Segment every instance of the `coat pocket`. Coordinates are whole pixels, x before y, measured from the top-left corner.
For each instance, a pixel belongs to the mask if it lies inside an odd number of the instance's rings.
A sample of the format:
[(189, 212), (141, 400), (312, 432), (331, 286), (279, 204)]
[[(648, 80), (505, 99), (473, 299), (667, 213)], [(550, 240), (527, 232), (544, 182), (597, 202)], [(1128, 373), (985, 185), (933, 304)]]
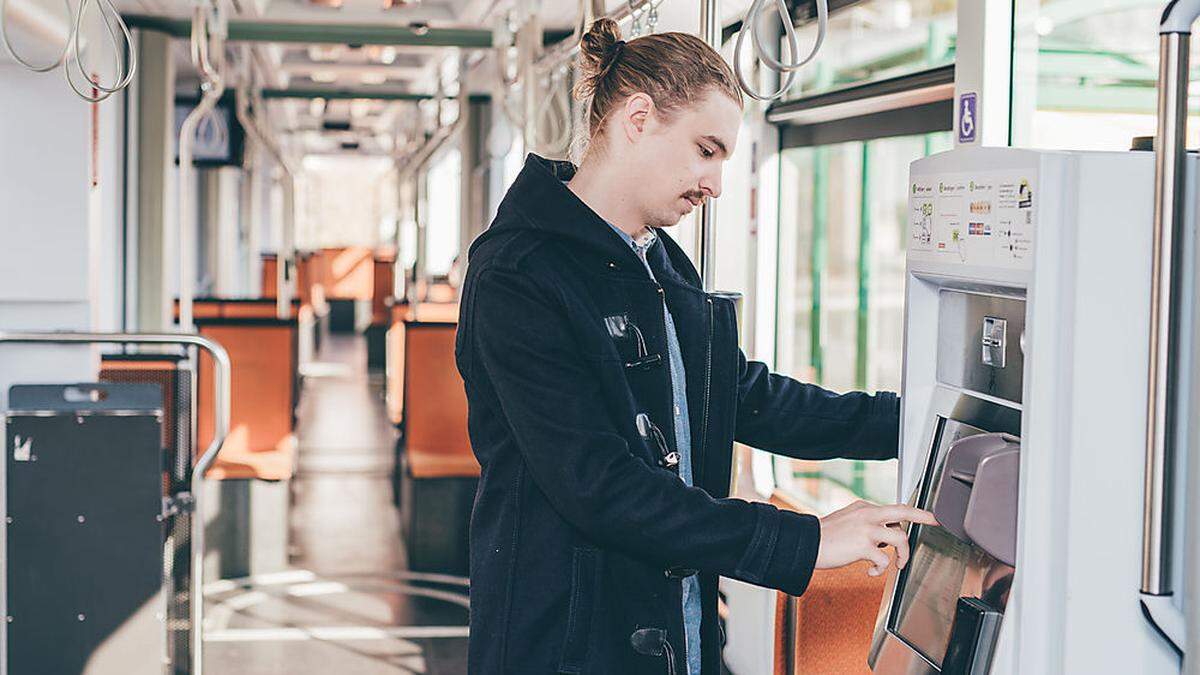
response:
[(594, 548), (578, 547), (573, 549), (572, 566), (572, 583), (567, 625), (562, 657), (560, 660), (559, 673), (574, 675), (580, 675), (584, 670), (592, 634), (592, 620), (596, 604), (600, 562), (600, 552)]

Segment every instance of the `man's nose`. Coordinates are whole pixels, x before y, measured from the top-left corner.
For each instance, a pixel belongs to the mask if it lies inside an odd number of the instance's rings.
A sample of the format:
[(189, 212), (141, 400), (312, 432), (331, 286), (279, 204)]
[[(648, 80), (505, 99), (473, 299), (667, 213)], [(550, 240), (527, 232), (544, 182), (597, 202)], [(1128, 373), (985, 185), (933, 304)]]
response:
[(720, 196), (722, 187), (722, 180), (721, 175), (719, 172), (714, 175), (708, 175), (702, 178), (700, 182), (700, 189), (707, 197), (716, 198)]

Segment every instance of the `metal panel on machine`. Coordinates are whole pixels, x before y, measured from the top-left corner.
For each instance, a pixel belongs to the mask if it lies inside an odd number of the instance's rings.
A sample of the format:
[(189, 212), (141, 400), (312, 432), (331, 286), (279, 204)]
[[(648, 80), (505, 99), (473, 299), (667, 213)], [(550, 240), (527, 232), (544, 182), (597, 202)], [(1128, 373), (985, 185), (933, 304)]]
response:
[(162, 674), (166, 657), (162, 557), (162, 396), (160, 387), (150, 384), (79, 384), (75, 385), (19, 385), (11, 388), (6, 430), (5, 482), (7, 503), (6, 543), (7, 631), (7, 673)]

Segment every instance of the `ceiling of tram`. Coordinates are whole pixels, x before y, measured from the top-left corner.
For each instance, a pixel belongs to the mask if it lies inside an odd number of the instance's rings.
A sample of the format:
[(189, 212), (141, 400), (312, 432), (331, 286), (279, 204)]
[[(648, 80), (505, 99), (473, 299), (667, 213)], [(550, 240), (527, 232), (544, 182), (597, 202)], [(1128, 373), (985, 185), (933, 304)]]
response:
[[(458, 48), (369, 45), (231, 42), (226, 50), (231, 90), (251, 72), (247, 61), (254, 61), (252, 80), (261, 88), (312, 92), (362, 90), (391, 94), (453, 95), (461, 52)], [(536, 15), (546, 32), (566, 35), (575, 27), (582, 3), (578, 0), (221, 0), (229, 11), (229, 20), (327, 26), (337, 24), (408, 27), (425, 25), (434, 28), (490, 30), (524, 16)], [(394, 155), (436, 126), (437, 101), (381, 100), (343, 96), (314, 98), (285, 98), (266, 102), (266, 114), (284, 146), (293, 155), (327, 154)], [(12, 0), (19, 32), (29, 28), (22, 21), (36, 19), (30, 38), (51, 44), (68, 28), (58, 0)], [(193, 0), (114, 0), (122, 14), (189, 19), (195, 5)], [(660, 0), (658, 30), (697, 30), (699, 0)], [(186, 39), (174, 40), (177, 93), (188, 98), (197, 94), (200, 82)], [(491, 50), (471, 51), (473, 72), (467, 79), (472, 94), (491, 94), (497, 77)], [(727, 25), (742, 14), (749, 0), (722, 0), (722, 19)], [(605, 0), (608, 13), (628, 4), (639, 6), (646, 0)], [(89, 30), (100, 33), (98, 25)]]

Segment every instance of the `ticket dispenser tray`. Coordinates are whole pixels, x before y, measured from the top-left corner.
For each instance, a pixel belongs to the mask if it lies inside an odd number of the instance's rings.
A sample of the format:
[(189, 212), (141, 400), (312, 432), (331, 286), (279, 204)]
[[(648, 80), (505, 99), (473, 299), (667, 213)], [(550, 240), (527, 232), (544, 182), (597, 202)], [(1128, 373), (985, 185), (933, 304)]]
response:
[(960, 540), (971, 542), (1006, 565), (1014, 566), (1017, 519), (1017, 483), (1019, 471), (1019, 440), (1003, 432), (966, 437), (951, 445), (946, 457), (933, 512), (940, 525)]

